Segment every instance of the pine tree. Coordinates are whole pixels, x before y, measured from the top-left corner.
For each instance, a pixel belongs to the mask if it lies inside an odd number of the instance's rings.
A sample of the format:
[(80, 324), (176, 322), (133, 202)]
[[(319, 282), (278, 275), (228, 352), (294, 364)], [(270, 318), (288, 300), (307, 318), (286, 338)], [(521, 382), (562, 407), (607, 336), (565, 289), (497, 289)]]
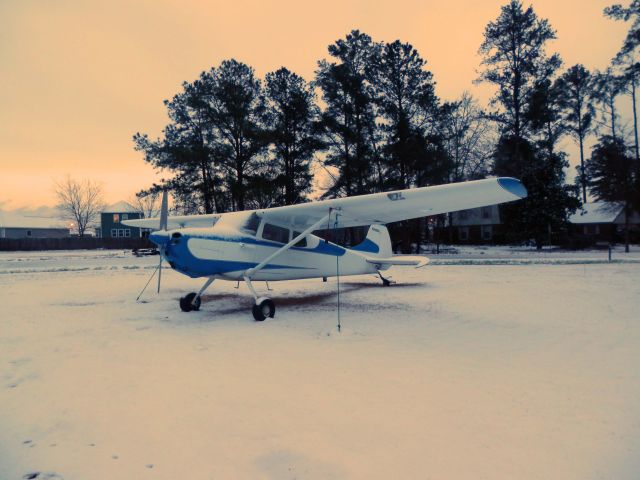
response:
[(498, 91), (491, 104), (498, 109), (489, 116), (501, 126), (501, 136), (495, 151), (494, 172), (498, 175), (514, 176), (521, 179), (530, 195), (523, 201), (501, 207), (502, 215), (508, 238), (513, 241), (533, 239), (538, 249), (553, 233), (558, 234), (565, 230), (568, 214), (577, 207), (577, 201), (572, 195), (571, 188), (564, 185), (564, 169), (567, 164), (564, 153), (557, 151), (556, 144), (565, 129), (559, 112), (558, 89), (552, 78), (562, 63), (558, 55), (547, 56), (545, 49), (547, 42), (556, 38), (555, 33), (547, 20), (538, 18), (532, 7), (524, 9), (520, 0), (512, 0), (501, 9), (501, 15), (485, 28), (485, 39), (480, 48), (485, 69), (478, 80), (496, 84)]
[(357, 195), (371, 192), (373, 188), (373, 166), (374, 138), (376, 127), (372, 89), (366, 78), (367, 70), (373, 56), (377, 55), (380, 47), (366, 34), (354, 30), (343, 39), (337, 41), (328, 47), (329, 54), (338, 61), (332, 62), (323, 59), (318, 63), (315, 84), (322, 92), (322, 99), (326, 106), (321, 115), (321, 119), (327, 150), (325, 165), (336, 169), (338, 173), (335, 183), (330, 187), (325, 196)]
[(438, 100), (435, 94), (433, 75), (426, 68), (426, 62), (412, 45), (397, 40), (382, 47), (379, 55), (375, 56), (370, 63), (367, 73), (372, 86), (378, 111), (383, 120), (382, 124), (385, 135), (385, 147), (387, 171), (387, 179), (391, 187), (400, 189), (407, 188), (415, 183), (417, 173), (421, 172), (423, 182), (429, 181), (425, 174), (430, 168), (424, 163), (430, 160), (427, 132), (435, 123), (438, 112)]
[(265, 151), (269, 140), (264, 130), (265, 113), (265, 104), (260, 80), (255, 77), (253, 68), (236, 60), (224, 60), (219, 67), (201, 75), (202, 82), (208, 85), (210, 94), (206, 96), (209, 118), (217, 137), (217, 151), (227, 184), (231, 194), (232, 205), (235, 210), (244, 210), (248, 178), (261, 168), (260, 157)]
[(275, 170), (275, 183), (285, 191), (279, 204), (289, 205), (300, 202), (311, 188), (311, 179), (310, 164), (314, 155), (323, 145), (320, 138), (319, 111), (313, 89), (299, 76), (283, 67), (265, 76), (265, 94), (267, 102), (266, 121), (268, 137), (272, 147), (272, 151), (270, 163)]
[(547, 20), (538, 18), (531, 6), (524, 10), (521, 0), (511, 0), (508, 4), (502, 7), (500, 16), (493, 22), (489, 23), (485, 29), (483, 42), (478, 52), (484, 57), (482, 63), (486, 67), (477, 81), (495, 84), (498, 90), (491, 104), (500, 108), (490, 116), (501, 124), (503, 134), (513, 136), (520, 141), (527, 137), (527, 125), (523, 117), (529, 96), (537, 80), (558, 68), (561, 62), (557, 55), (547, 56), (545, 50), (546, 43), (556, 38), (556, 34)]
[(192, 83), (183, 82), (183, 91), (165, 102), (171, 123), (164, 128), (162, 137), (152, 140), (146, 134), (136, 133), (133, 138), (136, 150), (144, 153), (144, 160), (159, 170), (170, 170), (173, 174), (173, 178), (163, 181), (161, 185), (154, 185), (149, 192), (156, 192), (167, 187), (173, 190), (176, 197), (182, 199), (184, 204), (201, 204), (204, 212), (209, 213), (224, 211), (222, 196), (219, 190), (220, 182), (216, 180), (220, 166), (215, 155), (217, 139), (209, 118), (209, 105), (205, 100), (211, 93), (207, 82), (197, 80)]
[(591, 74), (582, 64), (571, 66), (558, 80), (559, 104), (562, 109), (562, 118), (568, 133), (577, 140), (580, 151), (580, 184), (582, 188), (582, 201), (586, 203), (586, 180), (584, 150), (584, 141), (591, 132), (595, 115), (595, 109), (593, 104)]

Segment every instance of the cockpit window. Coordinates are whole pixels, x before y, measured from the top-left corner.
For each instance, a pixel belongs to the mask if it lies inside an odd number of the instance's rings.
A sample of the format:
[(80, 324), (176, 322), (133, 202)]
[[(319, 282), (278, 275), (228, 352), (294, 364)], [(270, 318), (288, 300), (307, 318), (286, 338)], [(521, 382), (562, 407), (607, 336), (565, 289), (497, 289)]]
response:
[(262, 235), (262, 239), (270, 240), (281, 243), (289, 243), (289, 230), (285, 228), (274, 225), (267, 223), (264, 224)]
[[(293, 246), (298, 247), (306, 247), (307, 245), (307, 238), (305, 237), (300, 240)], [(292, 235), (292, 239), (298, 236), (302, 232), (296, 232), (294, 231)]]
[(260, 223), (260, 219), (256, 213), (252, 213), (249, 217), (245, 223), (241, 228), (245, 232), (251, 235), (256, 236), (258, 228)]

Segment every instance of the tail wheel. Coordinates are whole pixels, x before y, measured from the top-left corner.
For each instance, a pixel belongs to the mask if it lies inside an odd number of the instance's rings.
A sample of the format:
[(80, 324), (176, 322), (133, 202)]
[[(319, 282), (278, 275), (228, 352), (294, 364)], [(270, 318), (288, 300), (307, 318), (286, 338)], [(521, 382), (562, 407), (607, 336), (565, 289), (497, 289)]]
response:
[(275, 305), (272, 300), (267, 298), (263, 298), (258, 300), (256, 304), (254, 305), (252, 310), (253, 316), (256, 321), (264, 321), (268, 317), (273, 318), (275, 314)]
[(180, 303), (180, 307), (183, 312), (195, 311), (199, 310), (201, 304), (201, 300), (199, 296), (194, 292), (192, 292), (185, 296), (186, 297), (181, 297), (179, 303)]

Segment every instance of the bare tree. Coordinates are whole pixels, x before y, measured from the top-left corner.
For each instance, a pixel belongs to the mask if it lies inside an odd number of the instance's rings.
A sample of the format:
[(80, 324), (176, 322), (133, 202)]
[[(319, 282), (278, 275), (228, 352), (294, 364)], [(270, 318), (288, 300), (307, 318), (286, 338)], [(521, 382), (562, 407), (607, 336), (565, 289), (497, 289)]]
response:
[(55, 191), (58, 201), (58, 207), (63, 213), (64, 217), (74, 221), (78, 231), (79, 236), (83, 237), (86, 229), (89, 224), (96, 219), (100, 212), (104, 207), (104, 203), (102, 199), (103, 189), (101, 184), (88, 179), (80, 180), (72, 179), (69, 175), (63, 180), (55, 183)]
[(145, 218), (151, 218), (158, 217), (160, 212), (160, 201), (161, 197), (160, 192), (153, 191), (155, 192), (140, 192), (131, 198), (130, 204), (135, 207), (138, 212), (142, 213)]
[(477, 100), (466, 90), (460, 98), (453, 102), (444, 104), (442, 108), (442, 127), (445, 138), (445, 147), (453, 163), (449, 181), (456, 182), (486, 177), (491, 168), (491, 163), (497, 136), (496, 130), (479, 106)]

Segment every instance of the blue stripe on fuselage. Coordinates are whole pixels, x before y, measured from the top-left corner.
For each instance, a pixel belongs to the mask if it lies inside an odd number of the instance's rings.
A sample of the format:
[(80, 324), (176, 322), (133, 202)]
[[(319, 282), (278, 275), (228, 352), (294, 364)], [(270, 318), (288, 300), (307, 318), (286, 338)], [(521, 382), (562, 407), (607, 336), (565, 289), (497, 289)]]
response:
[[(236, 243), (244, 243), (254, 245), (276, 248), (281, 248), (283, 244), (248, 236), (230, 237), (226, 237), (215, 235), (209, 235), (205, 236), (199, 235), (183, 235), (182, 239), (196, 238), (200, 239)], [(291, 247), (290, 250), (321, 254), (335, 256), (342, 256), (346, 253), (346, 249), (337, 245), (325, 241), (321, 239), (316, 247), (312, 249), (303, 247)]]
[[(252, 237), (238, 237), (234, 238), (215, 236), (187, 235), (183, 234), (176, 244), (172, 242), (166, 247), (166, 257), (174, 269), (190, 277), (208, 276), (244, 270), (255, 267), (259, 263), (216, 259), (203, 259), (193, 256), (187, 245), (189, 239), (193, 238), (234, 243), (242, 243), (265, 246), (275, 248), (281, 248), (283, 244), (256, 239)], [(321, 240), (318, 245), (312, 249), (301, 247), (292, 247), (291, 250), (335, 256), (341, 256), (347, 253), (345, 249), (336, 245), (325, 242)], [(264, 269), (309, 269), (308, 267), (274, 264), (267, 264)]]

